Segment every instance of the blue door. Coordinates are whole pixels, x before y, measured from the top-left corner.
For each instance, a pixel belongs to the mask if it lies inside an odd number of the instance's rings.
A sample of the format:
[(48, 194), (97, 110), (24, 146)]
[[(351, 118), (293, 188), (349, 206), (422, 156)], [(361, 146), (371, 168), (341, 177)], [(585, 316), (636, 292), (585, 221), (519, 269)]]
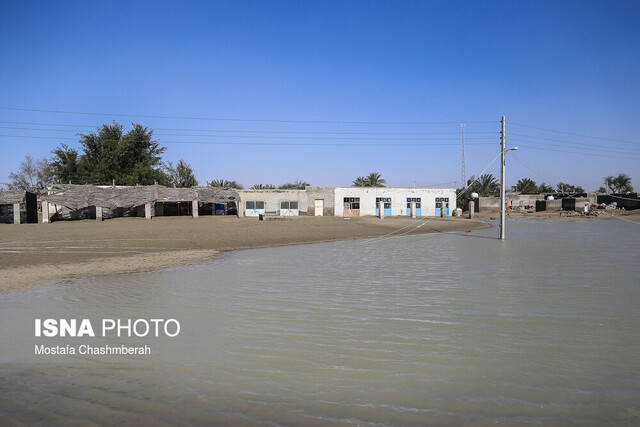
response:
[(391, 198), (376, 198), (376, 216), (379, 216), (379, 203), (381, 200), (384, 204), (384, 216), (390, 216), (392, 215), (391, 202)]
[(407, 216), (411, 216), (411, 203), (412, 201), (416, 203), (416, 216), (422, 216), (421, 213), (421, 198), (407, 198)]
[(449, 198), (436, 198), (435, 215), (436, 216), (441, 216), (441, 213), (442, 205), (444, 205), (446, 209), (446, 216), (449, 216)]

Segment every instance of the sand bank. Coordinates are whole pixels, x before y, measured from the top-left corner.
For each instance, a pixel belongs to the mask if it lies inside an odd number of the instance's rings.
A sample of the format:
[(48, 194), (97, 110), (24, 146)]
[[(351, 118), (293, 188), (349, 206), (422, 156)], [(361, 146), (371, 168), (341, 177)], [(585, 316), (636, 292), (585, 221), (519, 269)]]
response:
[(121, 218), (98, 222), (91, 220), (60, 222), (44, 224), (0, 225), (0, 293), (18, 292), (53, 283), (57, 280), (78, 276), (133, 272), (209, 262), (219, 251), (378, 237), (392, 233), (408, 235), (482, 228), (489, 226), (484, 222), (458, 218), (386, 218), (382, 220), (370, 217), (347, 219), (336, 217), (297, 217), (279, 221), (259, 221), (255, 218), (215, 217), (201, 217), (195, 220), (189, 217), (158, 217), (150, 221), (137, 218)]

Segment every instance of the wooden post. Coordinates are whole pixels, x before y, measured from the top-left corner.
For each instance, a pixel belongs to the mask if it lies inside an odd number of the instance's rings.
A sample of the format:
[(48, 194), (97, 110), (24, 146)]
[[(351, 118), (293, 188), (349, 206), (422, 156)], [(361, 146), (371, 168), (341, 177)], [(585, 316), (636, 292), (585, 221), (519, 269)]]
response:
[[(199, 212), (198, 211), (198, 200), (193, 200), (192, 203), (192, 217), (197, 220)], [(214, 205), (214, 210), (215, 208), (215, 203)]]
[(384, 203), (382, 200), (378, 202), (379, 218), (382, 219), (384, 218)]
[(441, 218), (446, 218), (446, 208), (447, 202), (445, 202), (442, 198), (441, 201)]
[(416, 202), (414, 201), (412, 201), (410, 205), (411, 213), (411, 218), (416, 218)]
[(13, 206), (13, 220), (14, 224), (20, 224), (20, 203), (14, 203)]
[(103, 219), (103, 209), (101, 206), (97, 206), (95, 207), (96, 211), (96, 221), (101, 222)]
[(152, 217), (151, 212), (151, 204), (150, 202), (145, 204), (145, 218), (149, 220), (151, 220)]
[(469, 202), (469, 219), (473, 219), (474, 218), (475, 210), (475, 203), (473, 200)]

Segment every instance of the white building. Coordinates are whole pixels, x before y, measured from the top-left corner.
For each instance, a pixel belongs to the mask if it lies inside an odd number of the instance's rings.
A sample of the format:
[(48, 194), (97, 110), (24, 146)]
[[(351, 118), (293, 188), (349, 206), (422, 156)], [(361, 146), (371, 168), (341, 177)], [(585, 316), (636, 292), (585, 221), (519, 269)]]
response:
[(410, 216), (411, 202), (415, 202), (417, 217), (440, 216), (440, 210), (443, 203), (447, 210), (446, 214), (450, 216), (456, 208), (456, 190), (452, 188), (435, 189), (431, 188), (399, 188), (377, 187), (312, 187), (295, 190), (238, 190), (241, 200), (242, 216), (257, 216), (261, 214), (272, 212), (285, 216), (296, 216), (301, 215), (320, 216), (324, 215), (349, 217), (362, 216), (375, 216), (379, 215), (378, 202), (382, 201), (384, 205), (384, 216)]
[(384, 204), (384, 216), (410, 216), (411, 201), (416, 202), (416, 216), (440, 216), (440, 210), (443, 202), (447, 210), (446, 215), (450, 216), (456, 207), (456, 190), (452, 188), (435, 189), (429, 188), (398, 188), (376, 187), (335, 187), (335, 216), (375, 216), (379, 215), (378, 206), (381, 200)]

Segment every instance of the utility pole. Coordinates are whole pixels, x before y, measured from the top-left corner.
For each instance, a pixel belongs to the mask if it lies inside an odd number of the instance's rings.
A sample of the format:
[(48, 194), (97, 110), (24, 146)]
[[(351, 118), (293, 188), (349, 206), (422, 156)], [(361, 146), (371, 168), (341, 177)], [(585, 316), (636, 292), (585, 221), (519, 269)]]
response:
[(463, 188), (466, 184), (466, 171), (465, 154), (464, 133), (465, 124), (461, 123), (462, 142), (461, 155), (461, 175), (462, 186)]
[(502, 116), (501, 121), (501, 169), (500, 192), (500, 214), (499, 235), (499, 239), (504, 240), (505, 238), (505, 201), (506, 196), (505, 181), (505, 169), (506, 147), (505, 120), (505, 116)]

